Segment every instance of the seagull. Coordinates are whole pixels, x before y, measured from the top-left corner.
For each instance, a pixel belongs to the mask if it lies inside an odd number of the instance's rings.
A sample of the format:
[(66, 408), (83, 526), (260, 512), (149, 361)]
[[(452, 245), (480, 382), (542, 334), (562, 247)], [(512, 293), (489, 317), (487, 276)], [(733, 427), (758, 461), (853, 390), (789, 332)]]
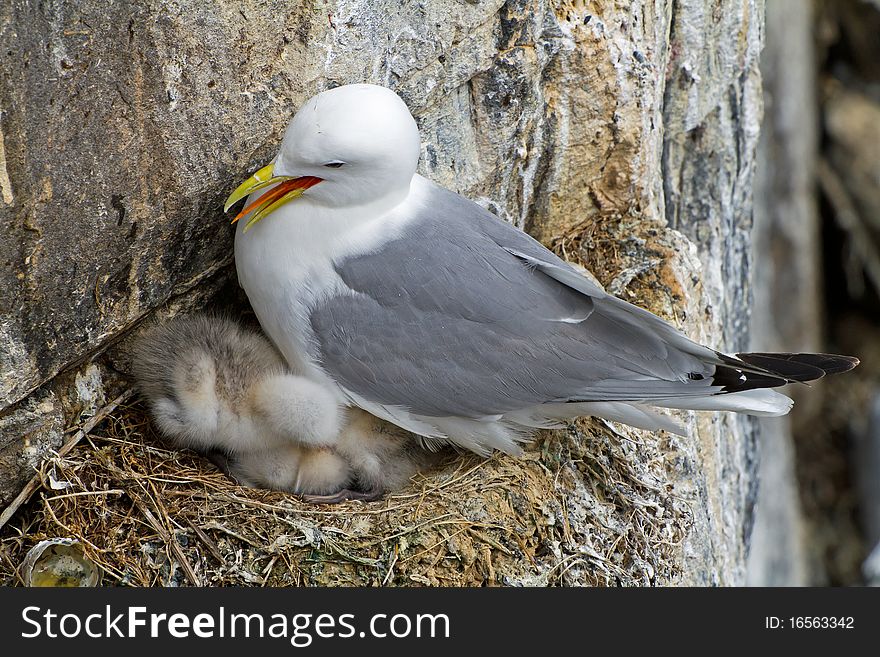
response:
[(485, 456), (495, 450), (517, 455), (535, 429), (556, 427), (577, 416), (594, 416), (644, 429), (683, 433), (681, 426), (655, 408), (732, 411), (769, 416), (786, 414), (794, 402), (772, 388), (854, 368), (858, 359), (828, 354), (750, 353), (728, 355), (692, 341), (665, 320), (609, 294), (528, 235), (473, 202), (416, 174), (421, 142), (417, 126), (405, 103), (391, 89), (356, 83), (321, 92), (304, 103), (287, 126), (277, 156), (228, 196), (224, 210), (248, 196), (236, 218), (235, 256), (238, 278), (265, 332), (296, 371), (335, 392), (340, 403), (367, 411), (421, 437), (429, 447), (449, 443)]
[(335, 395), (309, 379), (293, 374), (267, 339), (229, 319), (197, 313), (151, 327), (137, 338), (132, 349), (132, 372), (161, 432), (174, 446), (191, 448), (210, 457), (215, 464), (243, 485), (300, 494), (307, 503), (334, 503), (349, 500), (371, 501), (405, 485), (419, 469), (430, 464), (430, 455), (417, 447), (408, 435), (387, 431), (375, 418), (355, 408), (345, 412), (338, 404)]

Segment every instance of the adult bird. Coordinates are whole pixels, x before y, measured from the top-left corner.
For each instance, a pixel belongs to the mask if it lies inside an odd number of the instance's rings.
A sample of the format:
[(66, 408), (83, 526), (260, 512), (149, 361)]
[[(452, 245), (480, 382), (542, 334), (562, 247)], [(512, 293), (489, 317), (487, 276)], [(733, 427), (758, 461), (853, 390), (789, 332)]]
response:
[(415, 174), (421, 144), (417, 126), (404, 102), (392, 90), (360, 83), (327, 90), (309, 99), (290, 121), (275, 159), (234, 190), (225, 207), (253, 194), (236, 218), (235, 255), (238, 277), (264, 330), (296, 370), (335, 391), (343, 403), (359, 407), (434, 442), (448, 442), (485, 455), (495, 448), (512, 454), (534, 428), (549, 427), (576, 416), (593, 415), (650, 430), (682, 431), (670, 418), (655, 413), (651, 407), (738, 411), (758, 415), (780, 415), (790, 411), (792, 400), (770, 388), (850, 369), (859, 362), (854, 358), (819, 354), (723, 354), (692, 341), (657, 316), (606, 293), (531, 237), (469, 200)]

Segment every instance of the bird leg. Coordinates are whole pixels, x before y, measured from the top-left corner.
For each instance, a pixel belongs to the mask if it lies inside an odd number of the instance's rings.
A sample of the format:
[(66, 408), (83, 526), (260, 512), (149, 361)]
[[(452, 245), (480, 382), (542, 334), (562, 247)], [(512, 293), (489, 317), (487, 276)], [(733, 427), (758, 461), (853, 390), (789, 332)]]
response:
[(227, 454), (219, 450), (213, 449), (202, 453), (202, 455), (206, 458), (216, 467), (222, 472), (228, 476), (232, 476), (230, 465), (230, 459)]
[(327, 495), (313, 495), (305, 494), (300, 496), (303, 501), (310, 504), (336, 504), (348, 501), (362, 501), (366, 502), (375, 501), (381, 498), (383, 494), (383, 490), (374, 489), (364, 492), (347, 489), (343, 489), (333, 494)]

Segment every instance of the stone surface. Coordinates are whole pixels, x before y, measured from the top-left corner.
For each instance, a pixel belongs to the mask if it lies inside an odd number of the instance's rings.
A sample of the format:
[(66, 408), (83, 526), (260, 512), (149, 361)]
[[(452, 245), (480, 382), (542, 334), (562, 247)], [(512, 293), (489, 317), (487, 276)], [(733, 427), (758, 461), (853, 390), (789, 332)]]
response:
[[(0, 248), (3, 281), (0, 290), (0, 407), (17, 403), (60, 372), (86, 360), (167, 300), (228, 272), (232, 232), (219, 207), (233, 185), (271, 157), (287, 120), (305, 98), (331, 85), (362, 81), (386, 84), (400, 93), (416, 115), (423, 137), (421, 172), (465, 194), (560, 250), (573, 239), (588, 249), (579, 257), (605, 283), (681, 323), (695, 338), (734, 350), (746, 342), (750, 288), (750, 189), (761, 104), (757, 57), (762, 41), (763, 4), (757, 0), (596, 2), (569, 0), (374, 2), (335, 0), (328, 3), (151, 1), (136, 5), (83, 2), (35, 4), (14, 0), (0, 9), (0, 128), (6, 153), (0, 168), (0, 221), (8, 227)], [(670, 442), (668, 483), (692, 499), (693, 516), (675, 568), (650, 582), (741, 583), (755, 479), (754, 444), (749, 422), (706, 415), (690, 424), (692, 438)], [(622, 255), (619, 244), (638, 233)]]
[(52, 391), (42, 390), (33, 395), (11, 412), (0, 417), (0, 504), (10, 501), (39, 468), (40, 464), (51, 452), (62, 445), (65, 420), (60, 401)]
[[(766, 21), (767, 43), (762, 54), (765, 106), (755, 184), (755, 224), (753, 233), (755, 294), (750, 348), (757, 351), (821, 351), (822, 308), (820, 224), (815, 191), (815, 172), (818, 153), (818, 135), (815, 76), (814, 11), (796, 0), (781, 0), (768, 4)], [(748, 565), (749, 585), (808, 586), (819, 559), (812, 549), (800, 499), (793, 431), (814, 424), (822, 406), (816, 385), (810, 390), (793, 389), (797, 404), (790, 417), (761, 419), (761, 460), (755, 530)]]
[[(734, 351), (746, 348), (751, 300), (751, 266), (752, 190), (762, 106), (759, 58), (764, 39), (764, 3), (760, 0), (706, 3), (699, 0), (676, 2), (670, 28), (663, 111), (664, 137), (662, 155), (662, 177), (665, 216), (670, 226), (680, 230), (698, 245), (702, 268), (702, 281), (709, 305), (705, 315), (707, 342)], [(755, 470), (757, 455), (753, 420), (740, 416), (727, 415), (719, 417), (701, 416), (699, 453), (706, 473), (710, 509), (700, 516), (706, 538), (694, 548), (702, 561), (716, 564), (716, 570), (709, 574), (698, 566), (687, 570), (698, 574), (694, 583), (742, 583), (756, 487)]]

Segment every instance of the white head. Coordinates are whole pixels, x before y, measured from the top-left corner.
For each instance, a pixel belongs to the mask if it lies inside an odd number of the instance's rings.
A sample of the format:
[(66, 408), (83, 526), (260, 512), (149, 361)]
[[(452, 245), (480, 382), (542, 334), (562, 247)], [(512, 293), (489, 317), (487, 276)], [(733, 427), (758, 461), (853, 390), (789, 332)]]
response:
[(335, 207), (358, 205), (400, 193), (402, 198), (408, 189), (416, 170), (420, 147), (419, 133), (416, 124), (404, 102), (391, 90), (376, 85), (356, 84), (337, 87), (314, 96), (301, 107), (288, 125), (274, 164), (265, 167), (238, 188), (227, 200), (227, 207), (247, 194), (273, 183), (280, 183), (277, 194), (272, 199), (273, 190), (266, 194), (267, 203), (259, 207), (252, 221), (261, 219), (283, 202), (304, 194), (317, 203)]
[(416, 124), (404, 102), (391, 90), (376, 85), (358, 84), (338, 87), (318, 94), (305, 103), (291, 121), (285, 133), (275, 164), (275, 175), (298, 177), (315, 176), (325, 181), (308, 191), (309, 196), (328, 205), (353, 205), (398, 189), (408, 187), (416, 170), (420, 147), (419, 133)]

